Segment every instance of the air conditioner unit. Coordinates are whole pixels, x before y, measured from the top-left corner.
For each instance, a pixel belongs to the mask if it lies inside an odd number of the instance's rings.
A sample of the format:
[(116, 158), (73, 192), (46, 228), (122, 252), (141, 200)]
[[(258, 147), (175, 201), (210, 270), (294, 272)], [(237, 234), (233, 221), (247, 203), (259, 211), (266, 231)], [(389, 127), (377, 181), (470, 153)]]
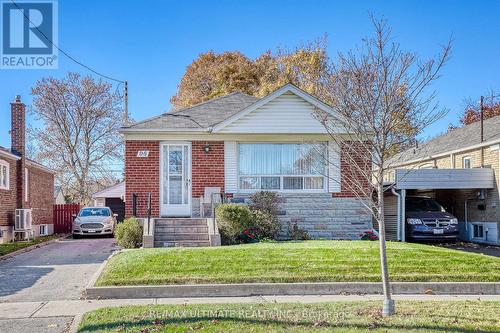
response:
[(16, 209), (15, 214), (15, 223), (14, 230), (17, 231), (22, 231), (31, 230), (32, 228), (32, 210), (30, 209)]

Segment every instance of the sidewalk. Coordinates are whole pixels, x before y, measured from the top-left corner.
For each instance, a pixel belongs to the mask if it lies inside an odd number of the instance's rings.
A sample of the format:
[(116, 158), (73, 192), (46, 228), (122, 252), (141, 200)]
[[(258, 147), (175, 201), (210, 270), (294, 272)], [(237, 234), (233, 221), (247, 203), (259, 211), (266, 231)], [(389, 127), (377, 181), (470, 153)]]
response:
[[(75, 332), (83, 314), (100, 308), (133, 305), (180, 304), (199, 304), (214, 303), (218, 304), (239, 303), (291, 303), (289, 302), (307, 303), (349, 301), (383, 300), (381, 295), (312, 296), (270, 296), (236, 297), (198, 298), (174, 298), (140, 299), (88, 300), (69, 300), (38, 302), (28, 302), (0, 303), (0, 321), (5, 320), (36, 319), (59, 318), (57, 317), (68, 318), (73, 317), (71, 328), (71, 332)], [(394, 295), (394, 300), (435, 301), (452, 301), (471, 300), (500, 301), (500, 295)]]

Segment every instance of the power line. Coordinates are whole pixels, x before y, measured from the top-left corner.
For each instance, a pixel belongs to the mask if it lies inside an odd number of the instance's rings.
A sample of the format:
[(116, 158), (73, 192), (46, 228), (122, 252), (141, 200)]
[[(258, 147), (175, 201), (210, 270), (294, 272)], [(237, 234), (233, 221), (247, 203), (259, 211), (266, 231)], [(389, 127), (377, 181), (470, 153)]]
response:
[(45, 35), (44, 32), (39, 29), (29, 18), (25, 13), (14, 0), (11, 0), (11, 1), (23, 15), (42, 36), (53, 46), (60, 52), (68, 58), (77, 64), (85, 68), (95, 74), (106, 79), (121, 83), (125, 83), (125, 81), (117, 79), (101, 73), (86, 65), (79, 61), (63, 50)]

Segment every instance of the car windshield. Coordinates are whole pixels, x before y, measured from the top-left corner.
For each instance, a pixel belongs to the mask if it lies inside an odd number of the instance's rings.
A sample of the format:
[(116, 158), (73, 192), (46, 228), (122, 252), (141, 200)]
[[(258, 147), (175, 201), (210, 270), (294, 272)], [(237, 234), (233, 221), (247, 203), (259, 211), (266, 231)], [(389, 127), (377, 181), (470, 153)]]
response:
[(445, 209), (438, 203), (434, 200), (429, 198), (407, 198), (406, 203), (406, 210), (408, 211), (421, 212), (445, 212)]
[(110, 210), (107, 208), (85, 208), (81, 210), (79, 215), (80, 217), (99, 216), (110, 216)]

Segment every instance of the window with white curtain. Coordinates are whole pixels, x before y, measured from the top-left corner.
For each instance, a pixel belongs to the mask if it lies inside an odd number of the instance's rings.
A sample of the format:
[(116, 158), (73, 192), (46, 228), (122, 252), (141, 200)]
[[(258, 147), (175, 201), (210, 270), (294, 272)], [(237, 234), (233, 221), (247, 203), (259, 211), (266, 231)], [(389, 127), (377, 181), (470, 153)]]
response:
[(239, 145), (239, 188), (243, 191), (261, 190), (292, 191), (326, 191), (326, 179), (325, 175), (326, 165), (326, 144), (272, 143), (243, 143)]

